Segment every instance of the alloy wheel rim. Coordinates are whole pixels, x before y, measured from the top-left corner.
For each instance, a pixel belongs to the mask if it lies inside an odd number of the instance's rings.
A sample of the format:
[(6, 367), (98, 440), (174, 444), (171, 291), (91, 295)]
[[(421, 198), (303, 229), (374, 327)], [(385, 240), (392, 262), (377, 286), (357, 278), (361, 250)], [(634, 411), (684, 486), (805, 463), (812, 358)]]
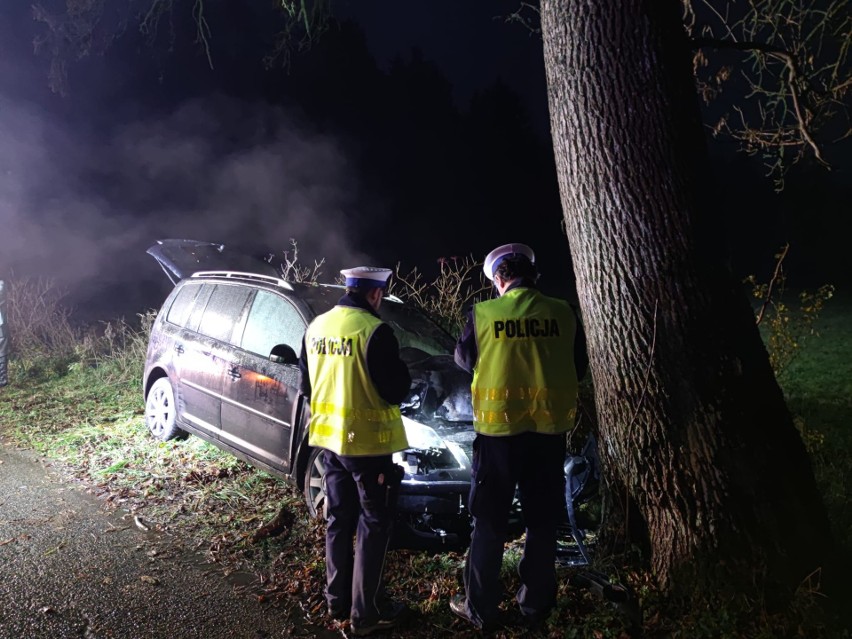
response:
[(148, 401), (148, 423), (150, 431), (158, 436), (163, 433), (172, 416), (173, 407), (165, 390), (160, 388), (154, 390), (149, 396)]
[(312, 506), (315, 512), (319, 515), (325, 498), (325, 492), (323, 484), (323, 477), (325, 469), (321, 454), (315, 457), (311, 465), (309, 480), (309, 495)]

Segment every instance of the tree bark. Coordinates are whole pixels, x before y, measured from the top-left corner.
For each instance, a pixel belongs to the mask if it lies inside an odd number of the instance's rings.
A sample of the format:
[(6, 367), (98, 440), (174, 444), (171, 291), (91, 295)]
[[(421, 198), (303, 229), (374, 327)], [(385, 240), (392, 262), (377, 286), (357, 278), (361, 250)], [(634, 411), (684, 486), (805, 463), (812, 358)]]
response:
[(690, 64), (691, 56), (676, 0), (542, 0), (541, 13), (552, 133), (562, 202), (588, 344), (598, 414), (600, 455), (614, 493), (641, 516), (640, 536), (651, 546), (651, 568), (662, 586), (676, 588), (683, 578), (739, 576), (742, 584), (764, 574), (762, 587), (793, 586), (823, 563), (830, 539), (828, 523), (806, 452), (776, 382), (744, 292), (724, 265), (724, 238), (713, 216), (712, 193), (702, 189), (706, 149)]

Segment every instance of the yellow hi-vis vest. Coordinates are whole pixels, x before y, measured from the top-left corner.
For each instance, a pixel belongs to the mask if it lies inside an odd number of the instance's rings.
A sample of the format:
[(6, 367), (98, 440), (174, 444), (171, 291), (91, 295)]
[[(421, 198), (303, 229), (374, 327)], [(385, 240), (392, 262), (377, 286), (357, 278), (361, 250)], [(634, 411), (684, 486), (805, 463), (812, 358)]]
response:
[(535, 289), (521, 287), (509, 290), (499, 298), (479, 303), (474, 306), (474, 317), (478, 354), (472, 382), (472, 400), (475, 431), (490, 436), (514, 435), (529, 431), (547, 434), (564, 433), (573, 426), (576, 411), (577, 381), (574, 359), (575, 316), (567, 302), (546, 296)]
[(312, 387), (309, 442), (311, 446), (327, 449), (344, 456), (371, 456), (389, 454), (409, 447), (399, 409), (382, 399), (369, 376), (366, 359), (367, 345), (372, 334), (382, 322), (366, 310), (340, 306), (336, 307), (317, 317), (307, 329), (305, 341), (308, 369)]

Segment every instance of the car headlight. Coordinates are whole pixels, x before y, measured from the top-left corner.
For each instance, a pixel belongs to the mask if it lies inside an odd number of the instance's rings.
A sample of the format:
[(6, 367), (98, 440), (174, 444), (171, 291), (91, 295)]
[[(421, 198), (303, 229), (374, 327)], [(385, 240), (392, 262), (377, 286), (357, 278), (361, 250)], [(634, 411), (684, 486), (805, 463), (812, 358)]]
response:
[(470, 460), (462, 447), (458, 444), (454, 442), (446, 442), (447, 446), (459, 464), (460, 468), (470, 468)]
[(467, 455), (459, 444), (445, 440), (431, 427), (415, 421), (405, 416), (401, 416), (406, 433), (409, 449), (395, 453), (393, 457), (395, 462), (403, 466), (409, 474), (421, 474), (431, 469), (447, 468), (454, 467), (462, 469), (470, 467), (470, 461)]
[(408, 443), (411, 448), (427, 450), (431, 448), (446, 448), (446, 443), (437, 433), (433, 428), (412, 420), (406, 416), (402, 416), (403, 424), (405, 428)]

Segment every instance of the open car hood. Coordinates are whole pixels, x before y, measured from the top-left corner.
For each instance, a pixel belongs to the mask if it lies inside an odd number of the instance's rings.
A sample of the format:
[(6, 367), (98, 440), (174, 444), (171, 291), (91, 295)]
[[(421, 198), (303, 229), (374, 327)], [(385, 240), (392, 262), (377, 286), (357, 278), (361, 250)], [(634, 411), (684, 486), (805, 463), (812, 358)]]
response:
[(172, 283), (175, 284), (182, 279), (200, 271), (232, 271), (247, 272), (276, 277), (282, 276), (274, 262), (274, 254), (260, 250), (202, 241), (179, 239), (162, 239), (145, 251), (156, 259)]

